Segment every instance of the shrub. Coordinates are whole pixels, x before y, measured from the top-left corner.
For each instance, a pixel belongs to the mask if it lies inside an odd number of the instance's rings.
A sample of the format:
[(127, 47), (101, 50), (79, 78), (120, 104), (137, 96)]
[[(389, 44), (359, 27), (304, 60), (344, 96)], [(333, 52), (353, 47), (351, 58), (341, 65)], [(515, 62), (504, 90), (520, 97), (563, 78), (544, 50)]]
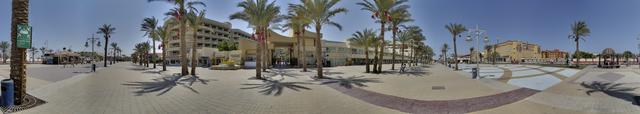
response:
[(235, 65), (235, 62), (232, 60), (226, 60), (228, 61), (224, 61), (221, 63), (232, 66), (233, 65)]

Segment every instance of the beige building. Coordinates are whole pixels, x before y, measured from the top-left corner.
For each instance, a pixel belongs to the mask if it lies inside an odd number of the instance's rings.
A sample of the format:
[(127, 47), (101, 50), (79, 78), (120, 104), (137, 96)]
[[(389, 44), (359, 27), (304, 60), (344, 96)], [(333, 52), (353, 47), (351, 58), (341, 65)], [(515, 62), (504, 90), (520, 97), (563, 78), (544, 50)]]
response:
[[(508, 41), (500, 43), (495, 45), (495, 50), (499, 55), (498, 60), (496, 61), (505, 62), (510, 62), (514, 63), (525, 62), (531, 62), (541, 60), (542, 58), (540, 47), (539, 45), (521, 41), (513, 40), (508, 40)], [(486, 49), (484, 53), (488, 53)], [(485, 58), (487, 57), (489, 56), (485, 56)]]
[[(218, 54), (227, 53), (225, 52), (218, 52), (217, 47), (218, 43), (227, 40), (231, 40), (236, 42), (240, 39), (246, 39), (251, 37), (250, 34), (238, 29), (232, 29), (231, 23), (225, 22), (226, 23), (215, 21), (216, 20), (205, 19), (200, 27), (197, 31), (197, 36), (195, 41), (197, 42), (197, 53), (199, 66), (203, 66), (210, 65), (214, 63), (219, 63), (220, 59), (217, 58), (223, 58)], [(169, 40), (167, 57), (167, 63), (171, 65), (179, 65), (181, 61), (180, 60), (180, 41), (177, 32), (174, 32)], [(188, 52), (186, 52), (190, 60), (191, 58), (191, 50), (193, 42), (193, 29), (188, 27), (186, 35), (187, 39), (187, 44), (186, 44)], [(179, 31), (178, 30), (179, 26), (165, 24), (164, 26), (170, 26), (172, 31)]]
[[(360, 64), (365, 64), (365, 58), (364, 49), (361, 47), (352, 46), (347, 42), (332, 41), (322, 40), (322, 53), (324, 65), (329, 66), (336, 66)], [(298, 48), (297, 40), (292, 37), (284, 36), (274, 32), (270, 32), (270, 37), (267, 38), (267, 44), (270, 58), (266, 59), (272, 64), (280, 64), (284, 63), (288, 65), (294, 65), (298, 58), (297, 57), (298, 50), (303, 50), (302, 48)], [(257, 42), (251, 39), (241, 39), (239, 41), (239, 53), (244, 62), (244, 65), (250, 67), (255, 65), (256, 49)], [(315, 65), (315, 42), (316, 34), (312, 32), (307, 31), (300, 36), (305, 42), (300, 46), (304, 47), (304, 56), (308, 65), (313, 66)], [(390, 63), (392, 58), (391, 54), (391, 50), (386, 50), (384, 58), (384, 63)], [(373, 48), (370, 48), (369, 58), (373, 60), (374, 54)], [(400, 54), (398, 53), (396, 59), (400, 61)], [(410, 58), (405, 57), (405, 61)]]

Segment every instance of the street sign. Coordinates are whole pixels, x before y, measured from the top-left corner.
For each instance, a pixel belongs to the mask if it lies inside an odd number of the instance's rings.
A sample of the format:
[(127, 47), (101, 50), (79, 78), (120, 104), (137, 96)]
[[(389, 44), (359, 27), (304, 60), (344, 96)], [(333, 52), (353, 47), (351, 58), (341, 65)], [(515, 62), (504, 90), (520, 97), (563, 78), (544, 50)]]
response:
[(17, 29), (18, 29), (17, 36), (17, 45), (16, 43), (17, 48), (31, 48), (31, 31), (32, 27), (27, 24), (18, 24)]

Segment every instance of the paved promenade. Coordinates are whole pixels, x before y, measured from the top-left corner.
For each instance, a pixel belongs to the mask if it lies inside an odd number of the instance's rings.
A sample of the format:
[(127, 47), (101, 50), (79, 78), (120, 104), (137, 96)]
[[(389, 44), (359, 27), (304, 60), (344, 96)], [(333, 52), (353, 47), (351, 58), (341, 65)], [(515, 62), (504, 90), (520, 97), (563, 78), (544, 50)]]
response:
[[(637, 113), (639, 109), (637, 105), (632, 105), (627, 97), (638, 92), (633, 88), (640, 84), (639, 73), (630, 69), (611, 70), (597, 69), (582, 70), (569, 77), (563, 71), (572, 70), (534, 66), (499, 66), (492, 70), (485, 70), (484, 78), (475, 80), (465, 71), (453, 71), (441, 65), (427, 65), (409, 68), (409, 72), (399, 73), (390, 69), (380, 74), (363, 73), (365, 66), (346, 66), (325, 68), (326, 79), (313, 79), (315, 72), (300, 72), (300, 69), (273, 69), (264, 74), (268, 80), (253, 80), (255, 70), (251, 69), (224, 71), (198, 68), (198, 76), (177, 76), (179, 67), (169, 67), (169, 71), (162, 72), (157, 69), (150, 69), (128, 63), (120, 63), (101, 69), (96, 73), (76, 73), (70, 76), (60, 76), (60, 80), (47, 79), (48, 84), (31, 89), (27, 92), (48, 102), (38, 107), (18, 112), (28, 114), (110, 113), (126, 114), (131, 113), (264, 113), (268, 114), (299, 113), (366, 114), (421, 113), (451, 114), (472, 113), (490, 114), (537, 113)], [(508, 82), (519, 79), (527, 79), (540, 76), (556, 78), (560, 81), (541, 89)], [(610, 90), (602, 90), (585, 93), (603, 86), (612, 86), (605, 83), (625, 83)], [(491, 77), (489, 73), (500, 74), (501, 77)], [(29, 78), (45, 79), (34, 76)], [(388, 64), (383, 68), (389, 68)], [(38, 66), (45, 68), (50, 66)]]

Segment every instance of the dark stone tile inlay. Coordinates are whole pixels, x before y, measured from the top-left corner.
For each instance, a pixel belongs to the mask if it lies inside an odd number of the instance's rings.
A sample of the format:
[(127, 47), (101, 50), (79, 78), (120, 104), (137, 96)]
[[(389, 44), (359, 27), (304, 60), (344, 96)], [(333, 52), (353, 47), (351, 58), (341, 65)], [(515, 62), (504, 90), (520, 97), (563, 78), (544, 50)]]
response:
[(522, 88), (506, 92), (493, 95), (472, 98), (453, 100), (419, 100), (399, 97), (375, 92), (355, 87), (350, 89), (341, 86), (337, 84), (329, 84), (328, 86), (342, 93), (375, 105), (392, 109), (408, 113), (424, 113), (429, 114), (438, 113), (459, 114), (477, 111), (494, 108), (515, 102), (516, 102), (535, 94), (540, 91), (526, 88)]

